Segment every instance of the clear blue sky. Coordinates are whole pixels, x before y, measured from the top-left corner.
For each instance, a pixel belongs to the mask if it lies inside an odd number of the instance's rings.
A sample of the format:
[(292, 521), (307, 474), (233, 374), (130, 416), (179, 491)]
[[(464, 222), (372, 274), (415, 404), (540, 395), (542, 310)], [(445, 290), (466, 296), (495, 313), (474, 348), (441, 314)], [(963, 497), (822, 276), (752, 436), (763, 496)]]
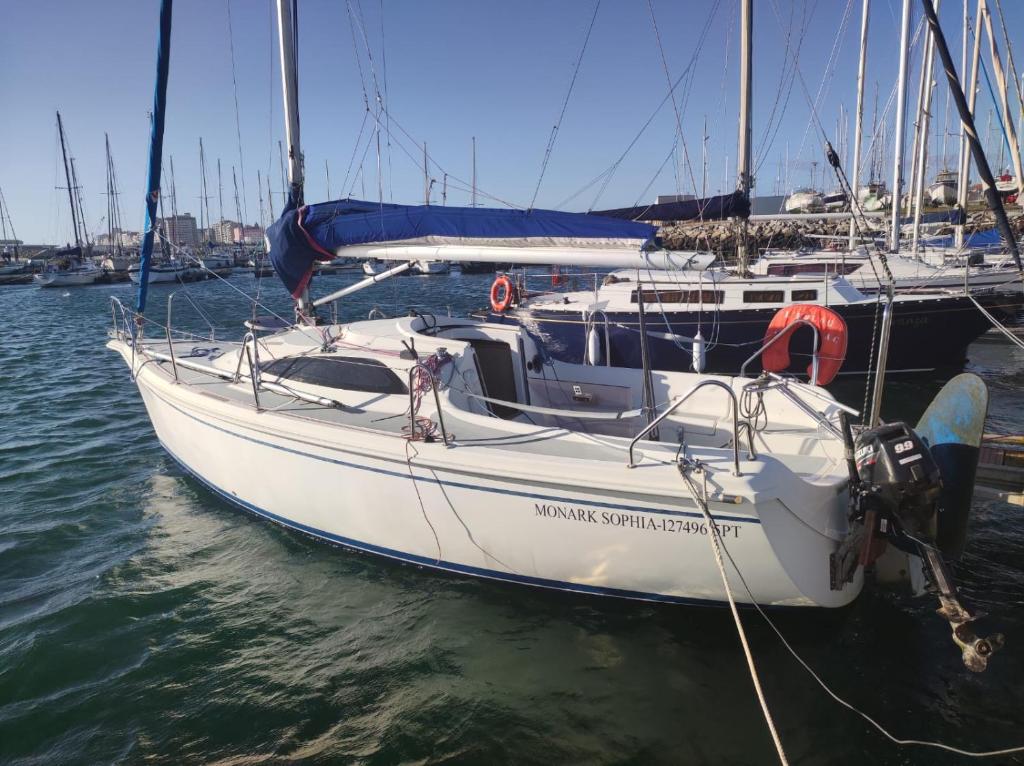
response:
[[(376, 142), (363, 155), (374, 121), (368, 120), (358, 152), (354, 148), (365, 112), (358, 60), (373, 98), (370, 67), (361, 30), (354, 53), (349, 8), (362, 18), (380, 89), (386, 88), (394, 138), (381, 137), (384, 197), (403, 203), (423, 200), (420, 149), (398, 127), (427, 144), (432, 161), (465, 181), (471, 174), (471, 137), (476, 136), (479, 188), (501, 199), (525, 206), (533, 196), (552, 126), (557, 119), (595, 4), (590, 0), (500, 2), (488, 0), (302, 0), (299, 4), (301, 109), (308, 201), (326, 200), (325, 161), (330, 163), (332, 197), (341, 197), (347, 165), (357, 155), (345, 192), (378, 198)], [(20, 239), (31, 242), (67, 240), (71, 235), (56, 139), (55, 109), (61, 109), (78, 170), (91, 232), (105, 229), (103, 132), (110, 135), (120, 186), (125, 228), (141, 229), (158, 11), (157, 0), (0, 2), (0, 181)], [(218, 218), (216, 160), (222, 160), (225, 217), (235, 218), (230, 168), (239, 166), (228, 28), (230, 4), (238, 85), (247, 221), (259, 219), (256, 174), (270, 175), (275, 211), (281, 207), (277, 144), (283, 133), (272, 0), (175, 0), (166, 143), (164, 197), (168, 192), (167, 159), (174, 156), (179, 212), (199, 213), (198, 137), (205, 141), (213, 218)], [(668, 92), (648, 0), (603, 0), (536, 204), (557, 207), (615, 162)], [(847, 7), (847, 0), (755, 0), (754, 139), (759, 194), (772, 194), (788, 154), (790, 187), (808, 182), (811, 160), (823, 161), (816, 132), (807, 130), (810, 111), (798, 83), (789, 94), (781, 87), (787, 30), (793, 44), (805, 29), (799, 63), (812, 97), (817, 93)], [(703, 124), (708, 119), (709, 193), (734, 185), (737, 132), (738, 1), (675, 2), (651, 0), (672, 79), (684, 72), (710, 19), (694, 73), (677, 92), (684, 135), (700, 186)], [(669, 102), (627, 156), (598, 199), (599, 183), (565, 203), (566, 210), (627, 205), (676, 191), (679, 152), (671, 159), (677, 118)], [(883, 106), (896, 78), (899, 0), (873, 0), (866, 121), (870, 127), (875, 81)], [(824, 83), (818, 112), (833, 139), (841, 103), (853, 112), (861, 0), (852, 0), (833, 75)], [(944, 0), (940, 15), (958, 59), (961, 0)], [(1005, 2), (1011, 36), (1024, 30), (1024, 2)], [(467, 204), (468, 192), (452, 180), (448, 204)], [(937, 88), (936, 120), (944, 124), (945, 85)], [(983, 131), (991, 103), (984, 84), (979, 99)], [(442, 171), (432, 167), (439, 202)], [(693, 191), (684, 172), (678, 186)]]

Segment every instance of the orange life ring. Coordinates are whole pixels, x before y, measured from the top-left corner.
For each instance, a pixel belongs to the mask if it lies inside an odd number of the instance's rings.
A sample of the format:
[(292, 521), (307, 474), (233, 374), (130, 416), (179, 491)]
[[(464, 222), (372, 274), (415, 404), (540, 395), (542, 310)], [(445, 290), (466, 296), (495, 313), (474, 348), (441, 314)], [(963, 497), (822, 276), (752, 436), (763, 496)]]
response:
[[(807, 320), (817, 329), (819, 338), (818, 359), (818, 385), (827, 385), (836, 377), (844, 361), (847, 349), (848, 335), (846, 322), (839, 314), (829, 308), (812, 304), (795, 304), (780, 309), (771, 320), (764, 339), (766, 344), (784, 330), (787, 336), (762, 352), (762, 366), (765, 371), (778, 373), (787, 370), (790, 365), (789, 344), (793, 333), (800, 325), (785, 329), (798, 320)], [(809, 376), (813, 376), (813, 362), (807, 370)]]
[(490, 293), (490, 301), (492, 309), (498, 313), (502, 313), (512, 305), (514, 297), (514, 288), (512, 282), (507, 275), (502, 274), (497, 277), (492, 285)]

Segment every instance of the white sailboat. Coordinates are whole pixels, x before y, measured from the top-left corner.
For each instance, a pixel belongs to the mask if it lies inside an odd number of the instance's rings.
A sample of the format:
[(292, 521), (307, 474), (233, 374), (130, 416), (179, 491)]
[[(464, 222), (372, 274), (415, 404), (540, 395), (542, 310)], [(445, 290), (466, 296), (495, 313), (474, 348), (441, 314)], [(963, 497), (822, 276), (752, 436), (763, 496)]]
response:
[(68, 155), (62, 119), (59, 110), (57, 116), (58, 129), (70, 207), (75, 244), (57, 252), (54, 258), (49, 260), (44, 270), (34, 275), (34, 282), (41, 287), (56, 287), (79, 286), (93, 284), (103, 275), (103, 271), (86, 257), (86, 248), (83, 244), (80, 232), (84, 230), (84, 221), (81, 221), (80, 199), (76, 194), (78, 189)]
[[(922, 538), (934, 522), (938, 471), (922, 441), (903, 424), (864, 432), (855, 445), (843, 417), (849, 410), (819, 387), (769, 373), (754, 377), (718, 376), (558, 362), (521, 326), (426, 315), (338, 324), (316, 323), (315, 309), (409, 269), (414, 258), (313, 301), (308, 281), (318, 259), (352, 253), (350, 243), (389, 232), (388, 257), (399, 259), (402, 246), (448, 248), (450, 260), (612, 265), (645, 269), (672, 256), (644, 253), (651, 229), (643, 224), (561, 212), (390, 206), (348, 200), (303, 205), (290, 2), (278, 3), (286, 101), (290, 202), (268, 234), (269, 253), (278, 274), (297, 299), (298, 324), (236, 343), (143, 337), (137, 317), (117, 301), (109, 347), (128, 364), (162, 446), (186, 469), (223, 498), (255, 514), (316, 537), (398, 560), (457, 573), (585, 593), (674, 602), (740, 601), (793, 606), (839, 607), (862, 589), (861, 551), (882, 533), (856, 509), (865, 496), (885, 519)], [(811, 383), (822, 382), (842, 364), (841, 332), (822, 326), (822, 346), (813, 351)], [(783, 333), (767, 339), (758, 366), (771, 371), (796, 325), (781, 315)], [(945, 576), (941, 559), (920, 549), (922, 558), (889, 549), (908, 570), (920, 571), (923, 561)], [(893, 456), (921, 462), (913, 486), (901, 483), (898, 508), (890, 500), (907, 470)], [(974, 655), (981, 653), (963, 612), (958, 612), (959, 639)], [(966, 524), (964, 508), (949, 506), (939, 524)], [(731, 568), (719, 568), (710, 540), (727, 547)], [(150, 186), (159, 185), (159, 151), (152, 150)], [(154, 136), (162, 135), (162, 105), (157, 97)], [(942, 589), (943, 604), (956, 603), (956, 592)]]

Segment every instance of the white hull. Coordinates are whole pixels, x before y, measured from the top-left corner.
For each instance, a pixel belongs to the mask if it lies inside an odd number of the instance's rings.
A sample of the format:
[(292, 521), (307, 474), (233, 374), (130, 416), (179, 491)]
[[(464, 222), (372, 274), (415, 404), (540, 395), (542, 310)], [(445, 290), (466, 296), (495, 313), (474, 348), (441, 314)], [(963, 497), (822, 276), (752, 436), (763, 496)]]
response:
[(441, 261), (417, 260), (414, 265), (412, 271), (420, 275), (444, 275), (449, 273), (449, 267), (448, 263)]
[[(727, 598), (712, 554), (703, 515), (682, 484), (668, 444), (641, 446), (646, 455), (635, 470), (625, 466), (626, 439), (602, 438), (621, 446), (597, 461), (584, 458), (595, 449), (594, 437), (501, 420), (511, 437), (482, 445), (458, 439), (471, 419), (452, 425), (456, 445), (408, 441), (402, 433), (339, 426), (336, 422), (253, 408), (249, 383), (223, 383), (225, 398), (203, 386), (175, 385), (168, 363), (148, 363), (117, 339), (109, 345), (135, 364), (138, 385), (160, 443), (183, 467), (225, 499), (267, 519), (332, 542), (414, 564), (476, 576), (587, 593), (648, 600), (722, 602)], [(743, 460), (737, 487), (762, 487), (739, 502), (712, 501), (709, 505), (729, 549), (760, 604), (839, 607), (854, 599), (862, 585), (860, 574), (840, 591), (829, 587), (829, 559), (845, 529), (846, 497), (832, 481), (798, 479), (778, 460), (764, 454), (755, 461)], [(522, 444), (548, 440), (553, 454), (523, 453)], [(711, 466), (715, 484), (726, 479), (730, 456)], [(730, 579), (738, 601), (750, 601), (735, 575)], [(668, 462), (650, 458), (656, 448), (665, 447)]]
[(89, 285), (95, 283), (101, 272), (97, 270), (58, 272), (45, 272), (34, 275), (35, 282), (41, 287), (56, 287)]
[(946, 183), (934, 183), (928, 189), (928, 197), (934, 205), (952, 206), (956, 203), (957, 193), (956, 186)]
[[(188, 271), (186, 267), (182, 266), (177, 268), (155, 267), (150, 269), (147, 282), (151, 284), (179, 282), (185, 279)], [(130, 271), (129, 275), (132, 283), (139, 284), (141, 280), (141, 271), (137, 268)]]
[(790, 213), (810, 213), (823, 212), (825, 209), (824, 199), (821, 194), (814, 192), (802, 192), (795, 192), (786, 198), (784, 205), (785, 212)]

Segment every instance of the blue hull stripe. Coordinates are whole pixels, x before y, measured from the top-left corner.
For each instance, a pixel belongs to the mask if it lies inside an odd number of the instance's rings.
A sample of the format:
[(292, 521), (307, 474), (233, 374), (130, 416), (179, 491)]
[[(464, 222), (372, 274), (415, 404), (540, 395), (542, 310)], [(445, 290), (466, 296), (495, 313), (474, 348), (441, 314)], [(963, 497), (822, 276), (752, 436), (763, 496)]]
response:
[[(467, 483), (438, 479), (433, 468), (425, 469), (431, 471), (431, 478), (418, 476), (413, 479), (408, 472), (401, 472), (354, 463), (295, 450), (234, 432), (209, 423), (183, 410), (154, 391), (154, 395), (158, 396), (165, 404), (181, 414), (205, 426), (233, 437), (241, 439), (263, 446), (327, 463), (381, 474), (406, 480), (433, 483), (443, 486), (483, 492), (516, 496), (552, 503), (590, 506), (637, 513), (648, 513), (689, 518), (704, 519), (702, 513), (659, 508), (655, 509), (623, 505), (600, 501), (582, 500), (554, 496), (523, 491), (481, 486)], [(713, 513), (716, 520), (760, 525), (760, 518)]]
[(161, 445), (182, 469), (206, 487), (227, 501), (251, 513), (286, 527), (354, 550), (376, 554), (403, 562), (439, 570), (514, 583), (593, 595), (609, 596), (637, 600), (705, 606), (725, 606), (725, 601), (708, 600), (573, 583), (492, 570), (424, 557), (355, 540), (302, 524), (262, 509), (220, 489), (193, 470), (161, 441)]

